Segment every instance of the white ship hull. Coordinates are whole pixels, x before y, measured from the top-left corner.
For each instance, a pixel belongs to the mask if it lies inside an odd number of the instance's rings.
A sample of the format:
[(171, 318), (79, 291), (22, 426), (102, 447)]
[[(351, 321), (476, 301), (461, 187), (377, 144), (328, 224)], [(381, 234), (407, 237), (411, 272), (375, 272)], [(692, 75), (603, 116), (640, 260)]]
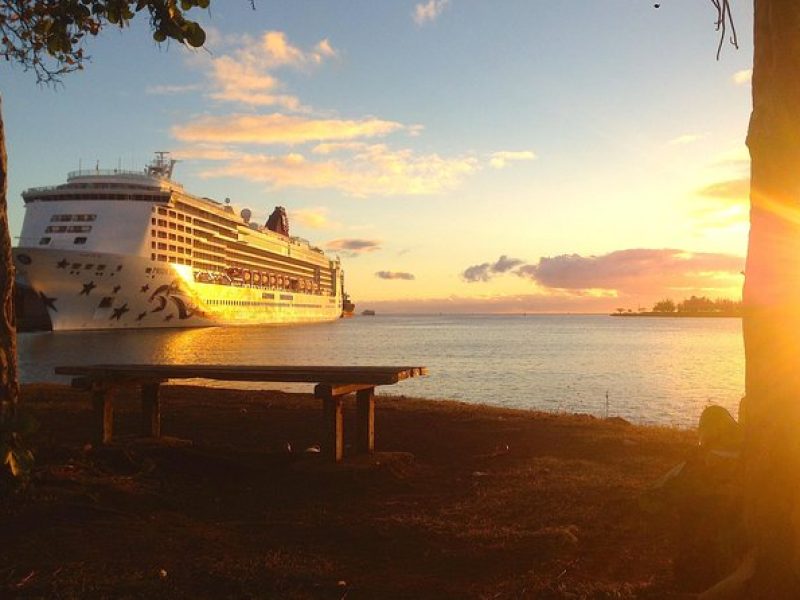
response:
[(342, 313), (342, 296), (338, 289), (336, 295), (290, 291), (259, 286), (204, 283), (196, 281), (191, 266), (157, 262), (140, 256), (23, 247), (13, 249), (17, 272), (40, 296), (47, 308), (54, 331), (122, 329), (236, 325), (283, 324), (336, 320)]

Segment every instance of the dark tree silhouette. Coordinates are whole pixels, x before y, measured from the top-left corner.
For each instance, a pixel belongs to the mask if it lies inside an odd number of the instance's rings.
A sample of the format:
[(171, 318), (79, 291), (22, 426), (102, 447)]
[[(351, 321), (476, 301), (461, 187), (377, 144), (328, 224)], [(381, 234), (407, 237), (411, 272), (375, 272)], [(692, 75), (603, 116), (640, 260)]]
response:
[(745, 399), (740, 417), (745, 426), (746, 514), (755, 545), (755, 575), (748, 592), (752, 598), (794, 598), (800, 588), (800, 525), (798, 508), (800, 481), (800, 112), (800, 3), (795, 0), (754, 0), (754, 53), (752, 86), (753, 106), (747, 140), (751, 161), (751, 224), (745, 273), (743, 326), (746, 361)]

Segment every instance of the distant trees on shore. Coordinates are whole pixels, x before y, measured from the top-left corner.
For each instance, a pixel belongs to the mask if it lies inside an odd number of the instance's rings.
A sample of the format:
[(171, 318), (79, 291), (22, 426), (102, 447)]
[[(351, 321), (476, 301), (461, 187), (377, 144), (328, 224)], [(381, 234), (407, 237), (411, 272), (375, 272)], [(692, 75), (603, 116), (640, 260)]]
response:
[(693, 296), (677, 303), (668, 297), (655, 303), (650, 311), (643, 307), (639, 307), (636, 311), (629, 308), (617, 308), (613, 316), (652, 316), (741, 316), (742, 310), (742, 301), (721, 298), (713, 300), (704, 296)]
[(674, 302), (670, 299), (665, 299), (656, 303), (653, 308), (651, 312), (666, 313), (670, 313), (675, 312), (676, 306)]
[(682, 301), (677, 304), (670, 299), (665, 299), (658, 302), (653, 306), (652, 312), (659, 313), (671, 313), (675, 312), (682, 313), (741, 313), (742, 302), (729, 299), (717, 299), (713, 300), (704, 296), (692, 296)]

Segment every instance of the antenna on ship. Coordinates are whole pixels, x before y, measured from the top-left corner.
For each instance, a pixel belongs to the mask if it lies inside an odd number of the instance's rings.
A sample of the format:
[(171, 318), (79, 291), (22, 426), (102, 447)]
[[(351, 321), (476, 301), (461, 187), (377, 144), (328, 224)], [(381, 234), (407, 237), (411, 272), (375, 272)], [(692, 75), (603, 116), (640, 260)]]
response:
[(156, 158), (145, 169), (146, 174), (161, 178), (169, 179), (172, 177), (172, 173), (174, 166), (178, 161), (174, 159), (167, 158), (171, 153), (167, 151), (155, 151)]

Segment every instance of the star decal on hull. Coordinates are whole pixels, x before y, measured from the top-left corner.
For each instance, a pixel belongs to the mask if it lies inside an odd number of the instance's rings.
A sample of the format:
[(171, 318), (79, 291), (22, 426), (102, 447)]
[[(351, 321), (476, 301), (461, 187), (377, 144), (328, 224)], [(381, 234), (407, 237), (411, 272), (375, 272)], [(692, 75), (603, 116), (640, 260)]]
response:
[(147, 292), (150, 288), (149, 284), (146, 284), (142, 286), (140, 290), (142, 293)]
[(126, 302), (125, 304), (118, 308), (113, 309), (113, 312), (109, 319), (121, 320), (124, 313), (129, 312), (129, 309)]
[(118, 293), (121, 288), (121, 285), (117, 285), (113, 288), (113, 292), (114, 294)]
[(58, 310), (55, 306), (55, 302), (58, 298), (51, 298), (46, 296), (44, 292), (40, 292), (39, 294), (42, 301), (47, 309), (51, 309), (55, 312), (58, 312)]
[(88, 296), (92, 290), (96, 287), (96, 284), (92, 281), (88, 282), (90, 283), (83, 284), (83, 288), (79, 294), (80, 295), (86, 295)]
[(69, 264), (69, 261), (65, 258), (57, 263), (56, 264), (57, 268), (61, 269), (65, 269)]

